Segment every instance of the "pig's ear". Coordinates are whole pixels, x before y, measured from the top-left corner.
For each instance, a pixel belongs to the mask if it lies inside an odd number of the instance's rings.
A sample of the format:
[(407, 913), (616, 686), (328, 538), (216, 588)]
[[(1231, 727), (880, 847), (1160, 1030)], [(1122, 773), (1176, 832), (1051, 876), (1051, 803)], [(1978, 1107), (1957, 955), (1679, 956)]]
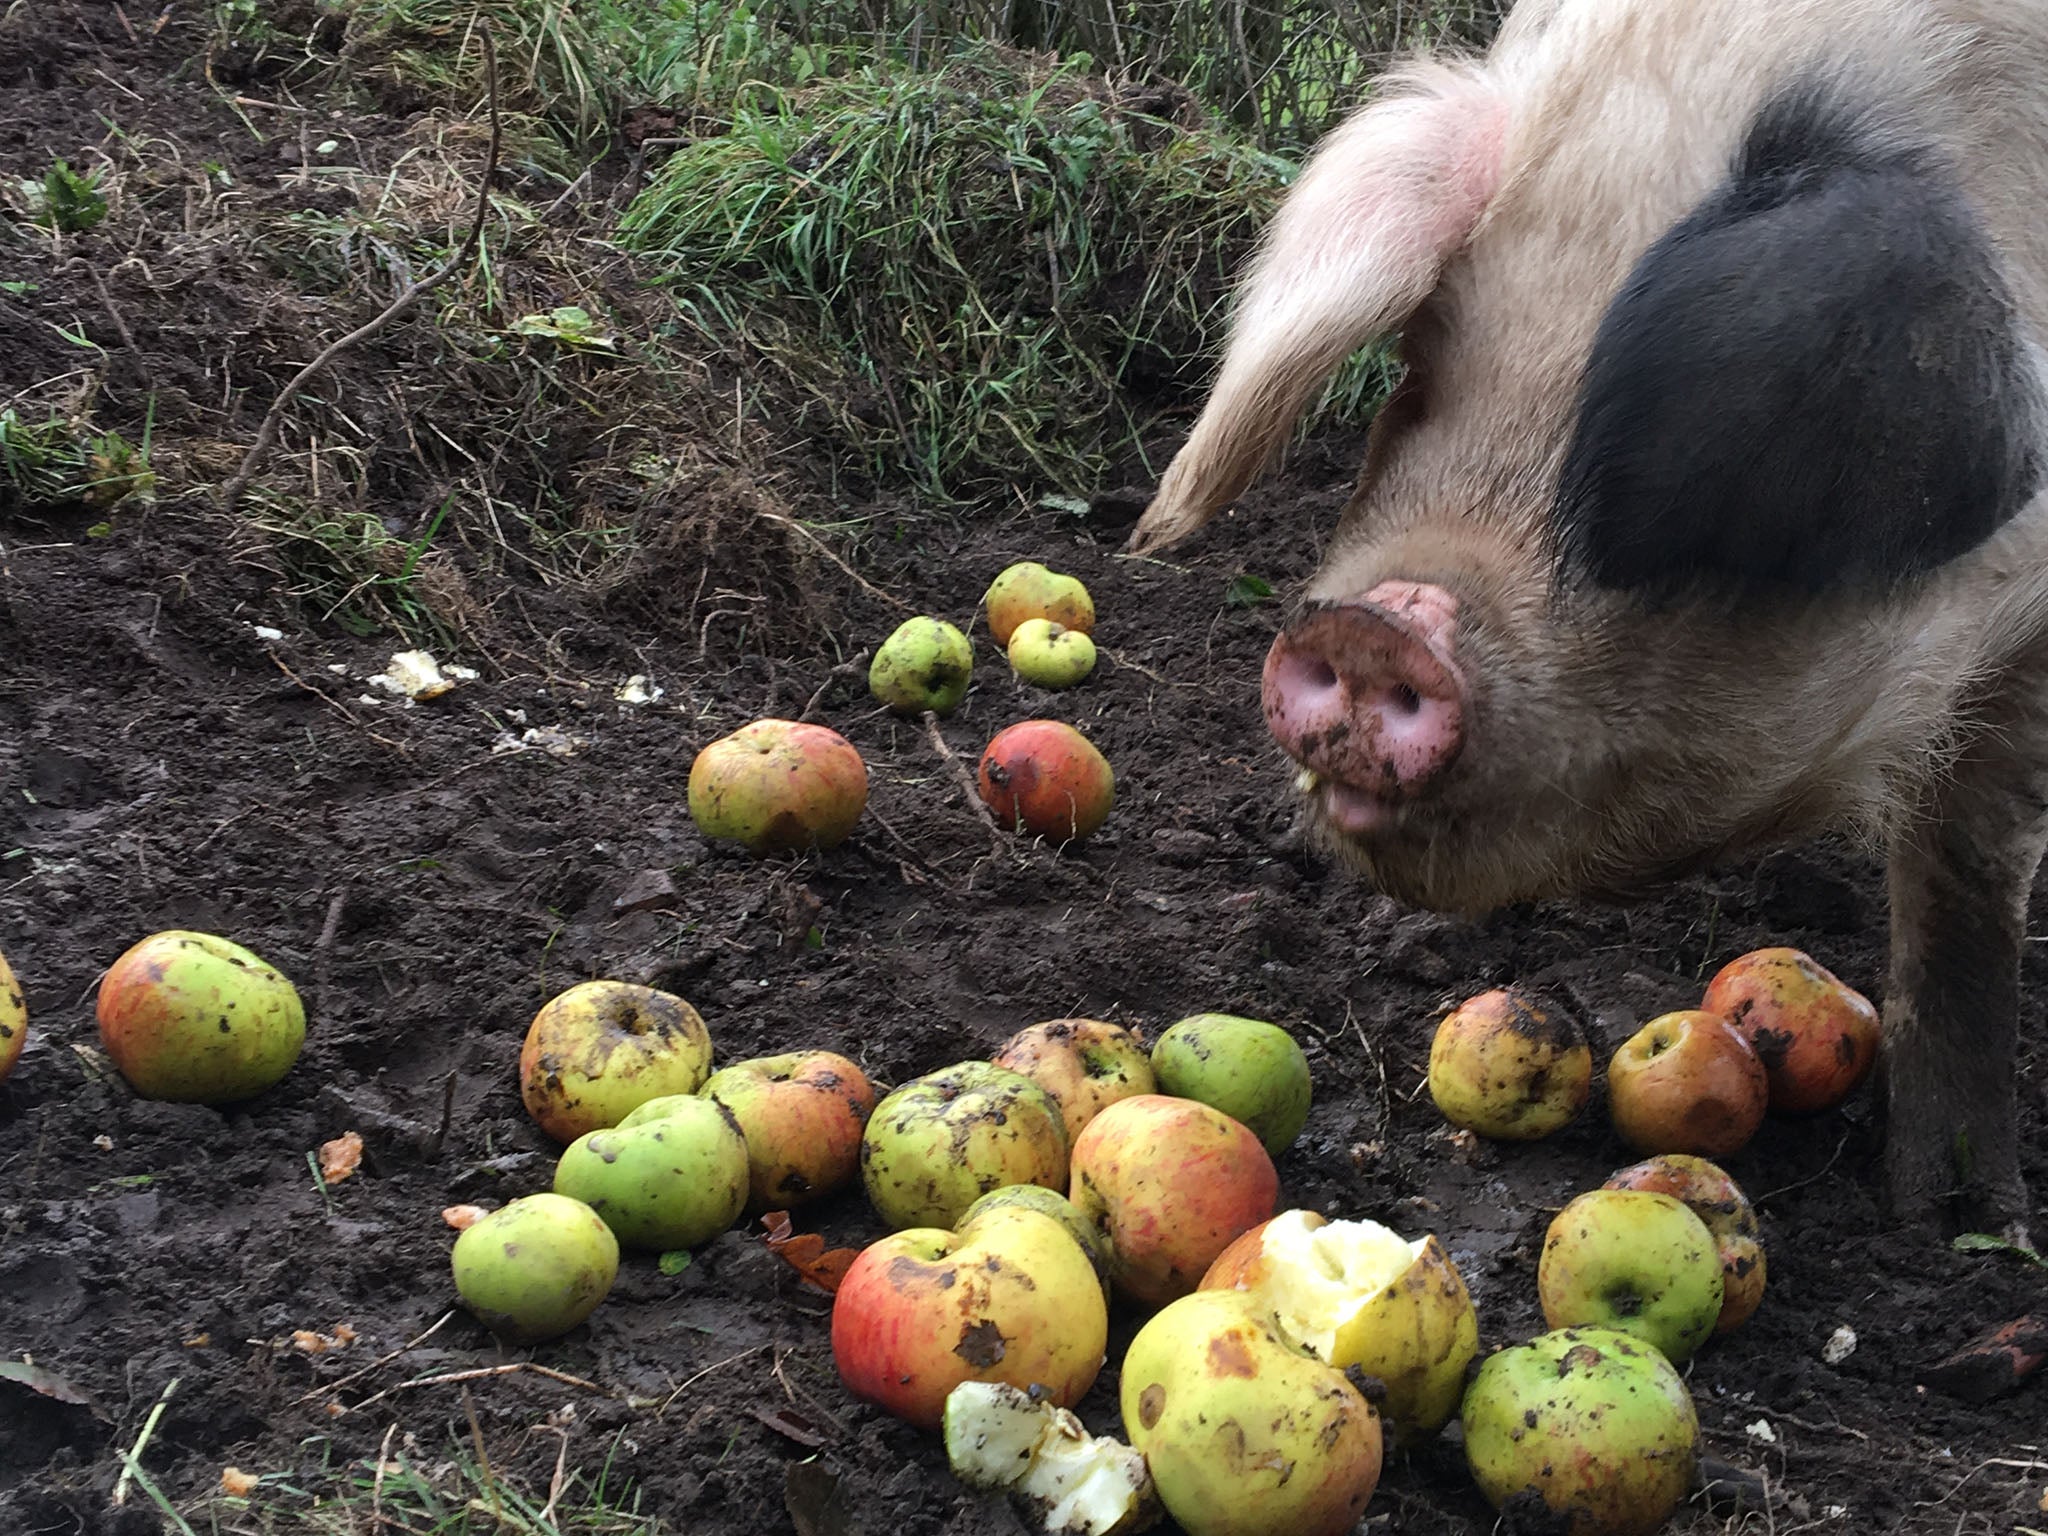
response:
[(2039, 377), (1993, 248), (1946, 163), (1833, 85), (1802, 81), (1758, 114), (1727, 180), (1644, 254), (1603, 317), (1585, 368), (1575, 429), (1562, 469), (1554, 518), (1563, 574), (1660, 600), (1703, 594), (1734, 600), (1895, 584), (1971, 549), (2018, 511), (2041, 483), (2044, 415)]
[(1270, 227), (1242, 289), (1223, 363), (1206, 406), (1129, 541), (1135, 553), (1157, 549), (1198, 529), (1249, 484), (1337, 368), (1358, 348), (1399, 328), (1435, 287), (1444, 263), (1468, 238), (1497, 186), (1506, 109), (1498, 87), (1475, 70), (1417, 63), (1381, 88), (1383, 97), (1332, 132), (1312, 157)]

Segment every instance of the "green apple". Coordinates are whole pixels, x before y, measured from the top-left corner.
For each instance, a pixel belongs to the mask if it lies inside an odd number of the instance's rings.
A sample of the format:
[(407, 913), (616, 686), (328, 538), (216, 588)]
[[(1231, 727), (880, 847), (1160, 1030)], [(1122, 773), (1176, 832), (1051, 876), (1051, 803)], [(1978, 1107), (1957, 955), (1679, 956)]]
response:
[(758, 855), (794, 850), (827, 850), (846, 840), (862, 814), (868, 797), (868, 776), (862, 756), (842, 735), (820, 724), (763, 718), (705, 746), (691, 762), (686, 799), (693, 822), (706, 839), (731, 841)]
[(1462, 1416), (1467, 1462), (1481, 1490), (1497, 1510), (1517, 1495), (1533, 1494), (1569, 1523), (1570, 1536), (1646, 1536), (1663, 1524), (1685, 1496), (1696, 1471), (1698, 1428), (1695, 1406), (1675, 1369), (1658, 1351), (1625, 1333), (1592, 1327), (1555, 1331), (1486, 1358), (1464, 1395)]
[(1513, 988), (1498, 988), (1471, 997), (1441, 1020), (1432, 1042), (1427, 1081), (1434, 1103), (1450, 1123), (1491, 1139), (1522, 1141), (1539, 1139), (1560, 1130), (1578, 1115), (1590, 1097), (1593, 1064), (1590, 1048), (1575, 1019), (1542, 1006)]
[(868, 675), (871, 692), (878, 701), (899, 714), (915, 715), (927, 710), (943, 716), (958, 707), (968, 691), (972, 667), (972, 648), (966, 636), (952, 624), (929, 616), (905, 620), (875, 652)]
[(0, 954), (0, 1082), (4, 1082), (17, 1064), (25, 1044), (27, 1029), (27, 1012), (23, 993), (4, 956)]
[(1096, 662), (1096, 648), (1088, 633), (1064, 627), (1045, 619), (1027, 619), (1018, 625), (1007, 644), (1007, 657), (1014, 671), (1028, 682), (1054, 689), (1075, 686), (1091, 674)]
[(1161, 1093), (1206, 1103), (1250, 1127), (1275, 1157), (1295, 1141), (1306, 1121), (1313, 1097), (1307, 1057), (1290, 1034), (1272, 1023), (1211, 1012), (1182, 1019), (1159, 1037), (1152, 1050), (1152, 1069)]
[(639, 1125), (591, 1131), (570, 1144), (557, 1163), (553, 1191), (583, 1201), (599, 1214), (625, 1247), (661, 1251), (693, 1247), (728, 1229), (741, 1214), (750, 1188), (747, 1143), (732, 1112), (713, 1098), (689, 1098)]
[(960, 1218), (960, 1226), (964, 1229), (990, 1211), (1006, 1208), (1020, 1208), (1038, 1211), (1059, 1221), (1081, 1246), (1098, 1274), (1106, 1297), (1110, 1288), (1110, 1253), (1106, 1237), (1063, 1193), (1035, 1184), (1016, 1184), (1002, 1187), (976, 1199)]
[(865, 1129), (859, 1154), (863, 1181), (872, 1206), (892, 1228), (952, 1228), (975, 1199), (1002, 1186), (1027, 1183), (1064, 1188), (1068, 1165), (1068, 1144), (1059, 1107), (1047, 1093), (1022, 1074), (979, 1060), (946, 1067), (898, 1087), (878, 1104)]
[(597, 979), (571, 986), (544, 1005), (531, 1020), (519, 1064), (522, 1099), (529, 1113), (547, 1134), (565, 1144), (592, 1130), (615, 1126), (631, 1111), (652, 1098), (696, 1093), (708, 1076), (714, 1048), (699, 1014), (681, 997), (636, 984)]
[(1182, 1297), (1157, 1312), (1133, 1337), (1120, 1372), (1120, 1405), (1126, 1435), (1145, 1460), (1166, 1510), (1189, 1536), (1339, 1536), (1354, 1529), (1377, 1484), (1384, 1450), (1378, 1413), (1342, 1372), (1282, 1338), (1261, 1299), (1244, 1292), (1214, 1289)]
[(1713, 1333), (1724, 1304), (1723, 1264), (1714, 1237), (1701, 1219), (1680, 1200), (1662, 1193), (1602, 1188), (1577, 1196), (1551, 1222), (1539, 1261), (1538, 1290), (1546, 1322), (1551, 1329), (1579, 1326), (1611, 1327), (1646, 1341), (1675, 1363), (1682, 1363)]
[(97, 1023), (105, 1052), (138, 1095), (150, 1099), (218, 1105), (249, 1098), (277, 1084), (290, 1070), (304, 1046), (306, 1023), (302, 1001), (289, 979), (248, 949), (212, 934), (173, 929), (147, 937), (122, 954), (105, 973), (97, 992)]
[(984, 596), (984, 606), (991, 634), (998, 646), (1007, 647), (1017, 627), (1028, 619), (1046, 619), (1067, 629), (1091, 634), (1096, 620), (1092, 600), (1084, 584), (1076, 578), (1052, 572), (1039, 562), (1019, 562), (1001, 571)]
[(590, 1206), (561, 1194), (543, 1193), (520, 1198), (478, 1220), (456, 1237), (451, 1258), (454, 1282), (462, 1302), (491, 1330), (512, 1343), (534, 1343), (564, 1334), (585, 1320), (607, 1295), (616, 1277), (620, 1247), (611, 1230)]

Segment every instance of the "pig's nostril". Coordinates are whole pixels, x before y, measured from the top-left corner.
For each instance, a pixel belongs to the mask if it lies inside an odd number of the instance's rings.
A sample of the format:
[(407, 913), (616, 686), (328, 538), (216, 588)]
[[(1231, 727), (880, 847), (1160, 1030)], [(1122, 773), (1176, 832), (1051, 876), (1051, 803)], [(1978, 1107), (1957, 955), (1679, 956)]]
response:
[(1405, 683), (1397, 683), (1389, 690), (1389, 700), (1395, 712), (1404, 716), (1413, 716), (1420, 710), (1421, 704), (1420, 696), (1413, 687)]
[(1339, 681), (1337, 673), (1327, 660), (1319, 657), (1304, 661), (1301, 673), (1302, 681), (1310, 688), (1318, 692), (1336, 688)]

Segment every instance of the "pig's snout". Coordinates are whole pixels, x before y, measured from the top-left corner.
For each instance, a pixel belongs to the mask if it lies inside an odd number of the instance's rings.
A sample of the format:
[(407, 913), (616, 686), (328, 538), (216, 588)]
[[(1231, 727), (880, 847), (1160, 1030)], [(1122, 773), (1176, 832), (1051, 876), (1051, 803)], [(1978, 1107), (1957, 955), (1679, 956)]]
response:
[(1347, 833), (1368, 833), (1384, 821), (1389, 807), (1427, 785), (1450, 765), (1462, 746), (1466, 688), (1453, 656), (1458, 601), (1441, 587), (1396, 580), (1375, 587), (1361, 598), (1315, 608), (1278, 635), (1265, 663), (1262, 703), (1270, 731), (1287, 752), (1316, 776), (1315, 791), (1330, 822)]

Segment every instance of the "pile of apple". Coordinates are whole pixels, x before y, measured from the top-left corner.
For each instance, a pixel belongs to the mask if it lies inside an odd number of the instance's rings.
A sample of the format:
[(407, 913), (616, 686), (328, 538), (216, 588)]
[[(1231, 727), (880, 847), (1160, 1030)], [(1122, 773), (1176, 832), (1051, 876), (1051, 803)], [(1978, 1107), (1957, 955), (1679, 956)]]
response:
[[(764, 718), (704, 747), (693, 761), (688, 788), (689, 811), (705, 837), (735, 842), (755, 854), (835, 846), (849, 835), (865, 809), (869, 782), (861, 755), (844, 736), (824, 725)], [(1114, 774), (1106, 758), (1079, 730), (1059, 721), (1038, 719), (1014, 723), (991, 738), (978, 761), (977, 790), (998, 823), (1058, 842), (1085, 839), (1099, 829), (1114, 806)], [(991, 635), (1021, 678), (1052, 690), (1084, 682), (1095, 666), (1094, 604), (1083, 582), (1034, 562), (1020, 562), (999, 573), (982, 600)], [(949, 715), (966, 698), (973, 667), (973, 646), (959, 627), (933, 616), (904, 621), (876, 650), (869, 670), (869, 689), (878, 701), (900, 715)]]

